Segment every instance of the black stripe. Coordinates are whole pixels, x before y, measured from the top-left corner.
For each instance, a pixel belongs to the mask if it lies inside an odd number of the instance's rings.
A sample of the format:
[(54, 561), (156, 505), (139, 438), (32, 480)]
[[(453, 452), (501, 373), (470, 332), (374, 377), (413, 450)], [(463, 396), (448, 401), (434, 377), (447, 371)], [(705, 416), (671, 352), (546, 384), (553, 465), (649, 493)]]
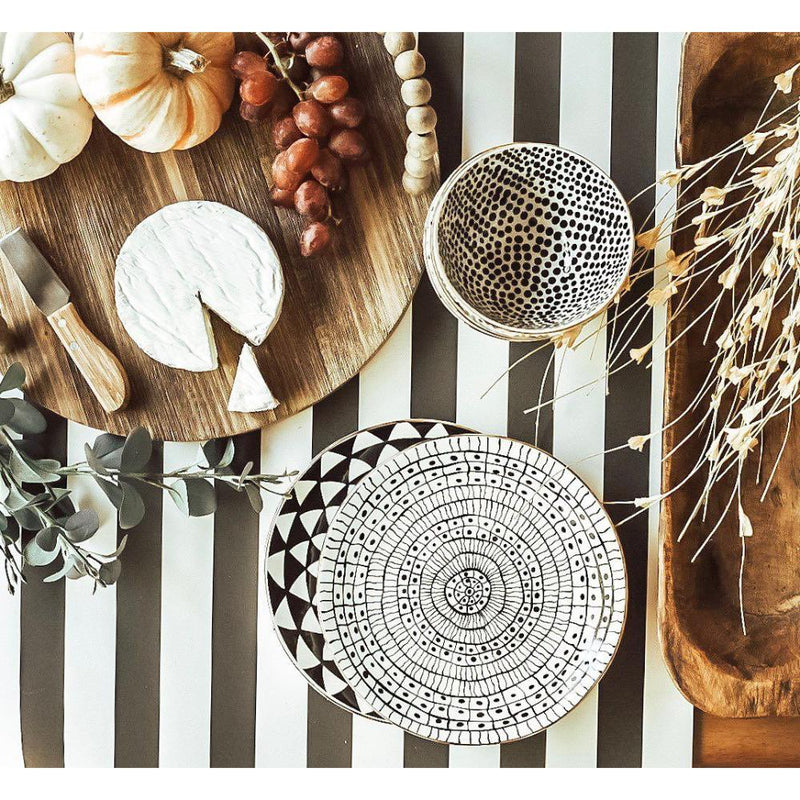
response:
[[(560, 132), (561, 33), (516, 33), (514, 109), (514, 141), (528, 141), (558, 144)], [(509, 374), (508, 397), (508, 436), (535, 444), (546, 450), (553, 450), (553, 405), (547, 405), (538, 412), (538, 437), (536, 432), (537, 412), (525, 415), (523, 410), (538, 404), (552, 400), (554, 388), (553, 370), (548, 368), (553, 352), (552, 345), (541, 349), (514, 368)], [(546, 732), (501, 747), (501, 767), (545, 767)], [(509, 365), (540, 345), (523, 343), (511, 343), (509, 349)]]
[[(20, 710), (24, 761), (27, 767), (64, 767), (64, 650), (65, 580), (44, 584), (41, 579), (56, 570), (55, 566), (51, 565), (46, 567), (25, 567), (26, 583), (22, 584), (20, 600)], [(37, 456), (55, 458), (65, 464), (67, 450), (66, 437), (66, 420), (42, 409), (47, 421), (47, 429), (43, 434), (25, 437)], [(23, 540), (26, 544), (31, 534), (25, 534)]]
[[(350, 767), (352, 763), (352, 717), (350, 713), (333, 704), (313, 689), (308, 689), (307, 748), (307, 766), (315, 768)], [(315, 456), (332, 443), (358, 428), (359, 380), (355, 377), (314, 406), (312, 424), (312, 451)]]
[[(226, 485), (217, 485), (218, 506), (214, 519), (214, 559), (213, 570), (210, 765), (214, 767), (253, 767), (255, 763), (257, 637), (258, 572), (259, 560), (259, 516), (252, 508), (244, 492), (238, 492)], [(240, 472), (251, 460), (257, 470), (260, 464), (260, 431), (235, 437), (235, 457), (232, 468)]]
[[(414, 300), (412, 319), (411, 416), (417, 418), (435, 418), (454, 421), (456, 413), (457, 350), (458, 322), (440, 303), (427, 278), (424, 274)], [(426, 74), (433, 86), (433, 102), (440, 121), (437, 128), (441, 176), (443, 180), (461, 162), (463, 106), (463, 33), (420, 33), (418, 46), (426, 59)], [(448, 765), (448, 749), (446, 745), (425, 741), (406, 733), (404, 743), (404, 765), (408, 767), (441, 767)]]
[[(644, 514), (619, 529), (627, 565), (629, 594), (626, 626), (618, 653), (599, 689), (598, 726), (598, 767), (639, 767), (641, 760), (644, 675), (648, 524)], [(658, 35), (650, 33), (621, 33), (614, 36), (613, 62), (611, 150), (611, 175), (627, 199), (653, 183), (655, 175), (658, 49)], [(608, 378), (609, 395), (606, 407), (605, 447), (611, 448), (624, 444), (629, 436), (649, 431), (651, 383), (651, 371), (630, 367)], [(648, 494), (648, 456), (624, 449), (607, 455), (604, 461), (604, 497), (606, 501), (630, 500)], [(655, 201), (655, 189), (649, 189), (632, 207), (635, 228), (639, 228)], [(621, 309), (628, 307), (653, 286), (650, 277), (636, 282), (632, 291), (622, 297)], [(639, 347), (651, 340), (652, 320), (648, 320), (629, 347)], [(631, 506), (608, 506), (613, 519), (618, 520), (630, 511)]]
[[(140, 485), (139, 490), (147, 510), (141, 524), (128, 531), (117, 530), (118, 540), (128, 533), (126, 550), (122, 557), (123, 569), (117, 585), (116, 640), (115, 743), (115, 767), (157, 767), (159, 750), (160, 654), (162, 493), (159, 488)], [(160, 473), (163, 463), (163, 446), (155, 443), (148, 470)]]

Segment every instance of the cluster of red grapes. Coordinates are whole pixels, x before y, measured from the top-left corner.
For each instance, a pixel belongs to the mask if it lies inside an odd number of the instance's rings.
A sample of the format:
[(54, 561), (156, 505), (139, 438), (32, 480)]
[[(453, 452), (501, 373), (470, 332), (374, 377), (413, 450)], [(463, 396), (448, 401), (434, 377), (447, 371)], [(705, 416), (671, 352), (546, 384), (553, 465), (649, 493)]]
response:
[(366, 140), (358, 129), (365, 117), (365, 106), (359, 99), (349, 94), (349, 83), (344, 73), (344, 47), (336, 35), (308, 33), (269, 33), (261, 37), (269, 49), (267, 57), (251, 51), (241, 51), (234, 56), (231, 67), (235, 76), (240, 79), (240, 114), (244, 119), (255, 122), (273, 115), (275, 119), (272, 131), (273, 141), (279, 152), (273, 163), (271, 198), (275, 205), (295, 209), (308, 222), (300, 237), (300, 252), (305, 257), (318, 255), (329, 247), (332, 235), (332, 214), (331, 195), (344, 191), (348, 178), (345, 163), (362, 163), (369, 158)]

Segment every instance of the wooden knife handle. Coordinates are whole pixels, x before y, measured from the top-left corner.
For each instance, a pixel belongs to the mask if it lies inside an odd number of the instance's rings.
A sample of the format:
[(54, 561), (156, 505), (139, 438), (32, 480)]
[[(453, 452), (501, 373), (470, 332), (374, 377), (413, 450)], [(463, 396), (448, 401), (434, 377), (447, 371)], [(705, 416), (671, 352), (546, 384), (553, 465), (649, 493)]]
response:
[(86, 326), (72, 303), (68, 303), (47, 317), (49, 322), (96, 397), (106, 412), (111, 413), (124, 407), (128, 400), (130, 390), (128, 378), (123, 367), (117, 357), (103, 344), (94, 335)]

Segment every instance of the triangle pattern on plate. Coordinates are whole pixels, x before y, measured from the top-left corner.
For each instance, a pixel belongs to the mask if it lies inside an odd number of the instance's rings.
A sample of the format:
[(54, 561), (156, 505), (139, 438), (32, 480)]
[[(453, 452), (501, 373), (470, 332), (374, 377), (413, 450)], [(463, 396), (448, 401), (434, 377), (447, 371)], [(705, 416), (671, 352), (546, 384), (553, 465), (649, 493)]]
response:
[(317, 615), (315, 596), (319, 556), (328, 530), (342, 502), (370, 470), (408, 448), (428, 439), (471, 432), (457, 425), (431, 420), (401, 420), (356, 432), (338, 441), (322, 452), (297, 479), (279, 511), (268, 545), (267, 564), (267, 590), (277, 632), (292, 660), (316, 689), (335, 703), (353, 712), (378, 717), (368, 704), (353, 692), (330, 657)]

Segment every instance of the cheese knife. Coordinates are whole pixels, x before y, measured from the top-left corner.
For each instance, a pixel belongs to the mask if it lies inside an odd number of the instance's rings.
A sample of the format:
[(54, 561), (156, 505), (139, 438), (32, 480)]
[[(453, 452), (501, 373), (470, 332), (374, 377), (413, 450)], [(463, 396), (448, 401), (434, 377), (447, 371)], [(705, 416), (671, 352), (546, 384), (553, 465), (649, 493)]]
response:
[(129, 397), (129, 382), (125, 370), (116, 356), (88, 329), (71, 302), (69, 291), (56, 274), (46, 259), (24, 231), (18, 228), (0, 239), (0, 249), (4, 254), (31, 298), (45, 316), (76, 366), (105, 411), (111, 413), (124, 407)]

